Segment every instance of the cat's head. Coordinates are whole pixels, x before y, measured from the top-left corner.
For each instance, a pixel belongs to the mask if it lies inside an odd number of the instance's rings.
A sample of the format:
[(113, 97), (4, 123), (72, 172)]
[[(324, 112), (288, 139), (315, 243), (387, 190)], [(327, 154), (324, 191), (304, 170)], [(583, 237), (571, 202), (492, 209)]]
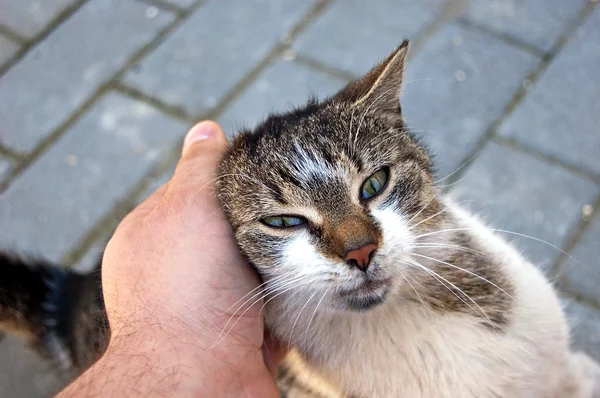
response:
[(385, 301), (392, 290), (403, 283), (404, 258), (410, 251), (416, 234), (434, 220), (426, 220), (437, 208), (431, 205), (434, 195), (431, 160), (426, 149), (407, 132), (401, 112), (400, 94), (408, 42), (404, 41), (383, 63), (324, 102), (311, 102), (305, 107), (283, 114), (270, 117), (253, 131), (243, 132), (235, 139), (222, 162), (219, 194), (242, 251), (262, 275), (280, 305), (296, 308), (312, 296), (314, 305), (319, 299), (319, 311), (367, 310)]

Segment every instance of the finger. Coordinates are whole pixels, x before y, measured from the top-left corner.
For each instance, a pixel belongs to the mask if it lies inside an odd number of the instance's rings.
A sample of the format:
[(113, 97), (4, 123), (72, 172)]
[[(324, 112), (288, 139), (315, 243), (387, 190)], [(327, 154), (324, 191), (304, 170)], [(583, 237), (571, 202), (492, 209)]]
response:
[(174, 190), (195, 191), (212, 182), (216, 176), (220, 160), (227, 147), (227, 142), (225, 134), (219, 125), (212, 121), (203, 121), (194, 126), (188, 133), (184, 141), (182, 155), (170, 184), (170, 191)]

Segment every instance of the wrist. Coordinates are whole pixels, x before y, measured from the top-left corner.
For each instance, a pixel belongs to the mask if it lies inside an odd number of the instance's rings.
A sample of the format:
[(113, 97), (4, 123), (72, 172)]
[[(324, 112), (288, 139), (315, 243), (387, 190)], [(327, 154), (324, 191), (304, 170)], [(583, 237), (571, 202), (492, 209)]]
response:
[(186, 339), (182, 333), (173, 333), (161, 327), (147, 327), (127, 332), (123, 330), (112, 338), (105, 355), (79, 379), (60, 396), (96, 396), (141, 396), (166, 395), (170, 396), (269, 397), (278, 397), (278, 392), (275, 384), (264, 363), (261, 351), (244, 345), (221, 347), (206, 349), (203, 344), (196, 343), (193, 338)]

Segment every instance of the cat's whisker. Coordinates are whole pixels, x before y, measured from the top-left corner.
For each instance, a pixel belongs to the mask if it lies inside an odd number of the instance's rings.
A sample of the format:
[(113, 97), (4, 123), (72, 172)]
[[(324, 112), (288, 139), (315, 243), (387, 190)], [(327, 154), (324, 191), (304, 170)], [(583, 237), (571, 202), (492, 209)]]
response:
[[(303, 286), (309, 283), (311, 283), (317, 280), (317, 278), (313, 277), (307, 277), (299, 283), (298, 282), (296, 286), (292, 286), (292, 289), (295, 288)], [(268, 299), (263, 305), (259, 311), (259, 319), (262, 313), (262, 312), (267, 304), (275, 298), (282, 294), (291, 289), (288, 289), (287, 291), (281, 292), (274, 296)]]
[[(421, 221), (414, 225), (409, 227), (408, 230), (411, 231), (418, 226), (423, 223), (428, 221), (437, 216), (447, 211), (450, 208), (447, 206), (433, 215)], [(423, 211), (429, 204), (434, 199), (432, 198), (421, 210), (412, 217), (411, 218), (408, 222), (409, 223)], [(469, 201), (467, 199), (466, 201), (462, 201), (457, 203), (457, 204), (461, 204)]]
[(302, 286), (302, 284), (292, 284), (290, 288), (290, 285), (266, 292), (258, 298), (245, 310), (238, 316), (236, 320), (233, 324), (227, 331), (224, 336), (223, 334), (232, 318), (232, 316), (224, 327), (221, 333), (211, 348), (211, 350), (215, 347), (228, 336), (230, 332), (234, 329), (237, 324), (250, 309), (270, 295), (276, 293), (277, 294), (264, 303), (259, 312), (258, 318), (260, 321), (260, 316), (265, 305), (274, 298), (295, 288)]
[(420, 78), (416, 79), (404, 81), (401, 83), (400, 87), (403, 88), (409, 84), (426, 81), (442, 80), (448, 80), (450, 79), (440, 78)]
[(433, 261), (462, 271), (482, 280), (489, 284), (498, 289), (510, 298), (514, 300), (512, 296), (502, 288), (485, 278), (471, 271), (441, 260), (431, 257), (423, 255), (416, 253), (411, 253), (413, 255)]
[(423, 270), (435, 278), (439, 282), (444, 286), (456, 297), (476, 313), (479, 313), (473, 307), (446, 285), (442, 281), (446, 282), (451, 287), (462, 294), (472, 302), (481, 312), (485, 318), (490, 324), (492, 323), (490, 319), (482, 308), (478, 305), (476, 301), (474, 300), (467, 294), (461, 289), (451, 282), (434, 271), (419, 263), (413, 260), (406, 260), (411, 264)]
[[(276, 283), (272, 286), (268, 286), (263, 290), (255, 294), (238, 307), (238, 308), (230, 317), (223, 328), (217, 339), (215, 343), (211, 349), (220, 341), (221, 337), (227, 328), (230, 323), (239, 311), (243, 309), (248, 303), (252, 302), (253, 303), (246, 308), (238, 318), (238, 320), (251, 308), (257, 303), (273, 292), (277, 291), (279, 289), (289, 285), (306, 278), (308, 278), (304, 276), (298, 277), (291, 277), (288, 279), (281, 281), (281, 280)], [(237, 320), (234, 325), (237, 324)]]
[(272, 278), (264, 282), (253, 289), (247, 293), (229, 307), (225, 312), (229, 311), (241, 301), (245, 299), (246, 297), (254, 292), (259, 289), (270, 283), (274, 283), (279, 280), (287, 276), (290, 276), (287, 274), (283, 274)]
[[(442, 178), (434, 182), (434, 184), (437, 184), (452, 177), (454, 175), (470, 164), (473, 159), (478, 155), (478, 153), (472, 155), (466, 159), (453, 171), (449, 174)], [(461, 177), (461, 179), (459, 181), (463, 179)]]
[(309, 322), (307, 326), (305, 334), (304, 340), (305, 344), (308, 338), (308, 333), (313, 320), (314, 320), (315, 316), (320, 305), (326, 296), (330, 289), (328, 288), (324, 293), (323, 295), (315, 307), (315, 308), (309, 320)]
[(401, 276), (408, 284), (414, 292), (416, 295), (419, 301), (423, 304), (425, 304), (418, 292), (410, 281), (408, 277), (403, 272), (399, 271), (399, 272)]
[[(531, 239), (538, 242), (543, 243), (555, 249), (580, 265), (586, 268), (586, 266), (564, 251), (555, 245), (551, 243), (541, 239), (528, 235), (512, 231), (505, 230), (501, 229), (489, 228), (485, 227), (486, 230), (492, 232), (504, 233)], [(480, 228), (474, 227), (462, 227), (458, 228), (444, 229), (418, 235), (413, 238), (418, 239), (436, 234), (453, 232), (478, 230)]]
[(443, 243), (429, 242), (425, 243), (413, 243), (412, 246), (416, 248), (448, 248), (460, 250), (483, 255), (484, 253), (478, 250), (459, 245)]
[[(467, 176), (467, 174), (461, 176), (461, 178), (451, 183), (443, 185), (437, 185), (436, 188), (440, 190), (446, 189), (448, 188), (459, 184), (465, 180)], [(435, 184), (439, 183), (441, 180), (435, 183)]]
[(291, 348), (291, 343), (293, 335), (294, 330), (300, 318), (303, 311), (312, 299), (318, 292), (318, 290), (317, 290), (310, 296), (299, 312), (298, 315), (295, 320), (291, 330), (289, 339), (288, 340), (288, 349)]

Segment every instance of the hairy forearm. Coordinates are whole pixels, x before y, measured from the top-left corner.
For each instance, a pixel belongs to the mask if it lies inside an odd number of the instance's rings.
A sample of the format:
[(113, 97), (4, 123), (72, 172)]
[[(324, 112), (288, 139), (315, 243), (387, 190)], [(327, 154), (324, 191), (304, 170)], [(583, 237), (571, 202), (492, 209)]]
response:
[(168, 339), (153, 342), (140, 336), (141, 340), (131, 337), (126, 340), (113, 343), (102, 358), (57, 397), (156, 397), (161, 396), (180, 397), (278, 397), (279, 393), (261, 358), (237, 352), (210, 352), (190, 343), (174, 342)]

